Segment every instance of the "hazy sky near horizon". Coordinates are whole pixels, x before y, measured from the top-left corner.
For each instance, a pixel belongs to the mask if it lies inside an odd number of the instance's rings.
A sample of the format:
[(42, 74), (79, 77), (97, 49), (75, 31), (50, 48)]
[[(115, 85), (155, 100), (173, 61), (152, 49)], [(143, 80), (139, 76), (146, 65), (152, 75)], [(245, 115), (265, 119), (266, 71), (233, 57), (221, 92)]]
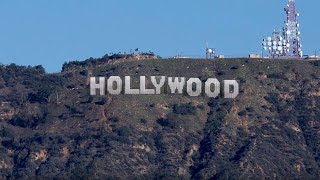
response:
[[(127, 52), (131, 49), (138, 48), (143, 51), (152, 51), (163, 57), (170, 57), (179, 54), (187, 56), (204, 56), (205, 43), (208, 42), (210, 46), (216, 48), (218, 54), (223, 54), (227, 56), (246, 56), (250, 53), (260, 53), (262, 39), (271, 34), (274, 29), (281, 29), (285, 16), (283, 9), (288, 0), (228, 0), (159, 0), (155, 1), (149, 0), (45, 0), (1, 0), (0, 5), (1, 24), (0, 33), (0, 63), (6, 64), (13, 63), (21, 65), (35, 65), (42, 64), (48, 72), (58, 72), (65, 61), (82, 60), (92, 57), (101, 57), (108, 53)], [(301, 15), (299, 19), (301, 27), (301, 38), (304, 54), (312, 54), (316, 48), (320, 50), (320, 24), (318, 11), (320, 6), (320, 0), (311, 0), (305, 1), (297, 0), (297, 9)]]

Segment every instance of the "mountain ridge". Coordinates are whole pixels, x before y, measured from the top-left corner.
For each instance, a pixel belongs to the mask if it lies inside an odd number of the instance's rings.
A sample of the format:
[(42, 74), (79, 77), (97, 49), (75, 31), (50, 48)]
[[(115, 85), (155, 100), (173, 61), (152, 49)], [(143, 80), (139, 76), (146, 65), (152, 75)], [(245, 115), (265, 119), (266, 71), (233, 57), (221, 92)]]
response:
[[(0, 67), (0, 179), (44, 177), (61, 179), (66, 178), (98, 179), (106, 177), (120, 179), (130, 178), (159, 179), (240, 179), (262, 179), (305, 178), (316, 179), (320, 174), (319, 138), (320, 118), (320, 85), (320, 61), (304, 61), (257, 59), (216, 59), (212, 60), (196, 59), (146, 59), (142, 60), (125, 60), (114, 63), (107, 63), (100, 66), (90, 65), (80, 69), (74, 68), (55, 74), (46, 74), (40, 65), (34, 68), (11, 65)], [(121, 76), (130, 75), (137, 83), (139, 76), (156, 76), (163, 75), (175, 77), (198, 77), (203, 81), (208, 78), (233, 79), (240, 81), (240, 95), (234, 99), (213, 98), (166, 94), (156, 95), (146, 95), (90, 96), (88, 79), (92, 76), (100, 77)]]

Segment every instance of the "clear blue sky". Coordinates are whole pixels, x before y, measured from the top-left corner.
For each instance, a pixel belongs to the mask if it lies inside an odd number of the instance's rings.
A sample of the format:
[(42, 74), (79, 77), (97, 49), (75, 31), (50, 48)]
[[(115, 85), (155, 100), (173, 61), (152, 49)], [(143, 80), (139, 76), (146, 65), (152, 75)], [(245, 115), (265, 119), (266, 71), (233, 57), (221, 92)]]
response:
[[(90, 57), (100, 57), (108, 53), (129, 51), (134, 48), (139, 48), (146, 51), (151, 50), (163, 57), (175, 56), (179, 53), (188, 56), (197, 56), (204, 55), (205, 42), (208, 41), (210, 46), (216, 48), (218, 54), (224, 54), (228, 56), (245, 56), (250, 53), (259, 53), (261, 49), (261, 40), (272, 33), (274, 28), (281, 29), (285, 17), (283, 9), (288, 0), (157, 0), (17, 0), (0, 0), (0, 63), (6, 64), (13, 63), (21, 65), (35, 65), (42, 64), (48, 72), (59, 72), (64, 61), (83, 60)], [(303, 46), (304, 54), (313, 53), (314, 49), (320, 49), (320, 19), (319, 10), (320, 0), (311, 0), (305, 1), (297, 0), (297, 8), (301, 15), (299, 19), (301, 26), (301, 42)]]

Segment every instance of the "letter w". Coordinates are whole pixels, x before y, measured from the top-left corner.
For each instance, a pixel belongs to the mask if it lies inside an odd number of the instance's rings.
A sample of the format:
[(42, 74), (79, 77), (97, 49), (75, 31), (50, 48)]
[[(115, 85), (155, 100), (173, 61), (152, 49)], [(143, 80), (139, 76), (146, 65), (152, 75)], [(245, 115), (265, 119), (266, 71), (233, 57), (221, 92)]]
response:
[(173, 94), (177, 92), (175, 91), (178, 90), (178, 93), (181, 94), (183, 93), (183, 89), (185, 84), (185, 78), (183, 77), (179, 78), (181, 79), (180, 82), (178, 77), (175, 77), (173, 82), (173, 78), (172, 77), (168, 77), (168, 83), (171, 90), (172, 95)]

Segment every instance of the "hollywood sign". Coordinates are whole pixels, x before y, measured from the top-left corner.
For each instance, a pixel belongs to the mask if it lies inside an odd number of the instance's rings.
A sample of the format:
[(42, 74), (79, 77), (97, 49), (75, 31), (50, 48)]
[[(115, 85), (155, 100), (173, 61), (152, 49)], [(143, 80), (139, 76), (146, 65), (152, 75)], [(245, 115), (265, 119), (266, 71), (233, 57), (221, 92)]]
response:
[[(206, 82), (202, 82), (199, 78), (192, 78), (188, 79), (184, 77), (176, 77), (156, 76), (152, 76), (148, 79), (144, 76), (140, 76), (139, 88), (133, 88), (132, 83), (132, 79), (129, 75), (124, 77), (124, 81), (118, 76), (112, 76), (108, 78), (104, 77), (90, 77), (90, 95), (98, 95), (102, 96), (107, 94), (114, 95), (126, 94), (131, 95), (146, 95), (169, 94), (186, 94), (190, 96), (195, 97), (202, 95), (215, 98), (216, 97), (221, 96), (224, 98), (234, 98), (238, 96), (239, 92), (239, 83), (235, 80), (224, 80), (221, 84), (218, 79), (214, 78), (208, 78)], [(146, 80), (152, 81), (147, 89)]]

